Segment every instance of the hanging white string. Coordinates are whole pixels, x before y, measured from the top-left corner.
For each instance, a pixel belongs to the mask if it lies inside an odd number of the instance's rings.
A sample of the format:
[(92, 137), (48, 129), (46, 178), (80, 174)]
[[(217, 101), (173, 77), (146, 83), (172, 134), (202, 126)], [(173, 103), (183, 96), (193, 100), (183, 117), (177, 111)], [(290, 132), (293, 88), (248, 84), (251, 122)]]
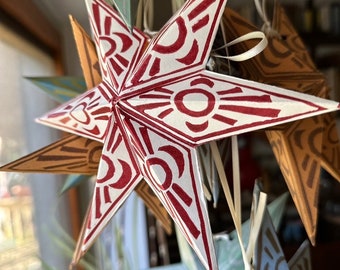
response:
[(144, 32), (151, 37), (155, 36), (158, 32), (159, 31), (154, 31), (150, 29), (150, 25), (153, 25), (154, 13), (154, 0), (144, 0), (144, 7), (143, 22)]
[[(232, 150), (232, 154), (233, 174), (233, 179), (234, 197), (235, 209), (237, 217), (238, 226), (241, 227), (242, 222), (241, 201), (241, 193), (240, 176), (239, 155), (239, 150), (237, 136), (232, 136), (231, 138)], [(241, 235), (241, 239), (242, 237), (242, 231), (240, 231)], [(235, 194), (239, 194), (239, 196), (235, 196)]]
[[(210, 142), (210, 146), (212, 154), (220, 180), (235, 227), (236, 232), (239, 243), (244, 264), (245, 270), (253, 270), (252, 261), (256, 241), (261, 227), (262, 221), (266, 206), (266, 194), (261, 192), (258, 199), (253, 206), (252, 212), (251, 223), (248, 245), (246, 251), (242, 238), (242, 213), (241, 196), (240, 173), (237, 136), (231, 136), (232, 152), (232, 160), (233, 182), (233, 198), (228, 183), (228, 182), (219, 150), (215, 141)], [(266, 47), (268, 43), (266, 36), (262, 31), (255, 31), (239, 37), (212, 51), (211, 56), (225, 59), (228, 61), (229, 69), (230, 71), (230, 61), (245, 61), (261, 53)], [(237, 55), (229, 56), (228, 47), (251, 39), (260, 39), (257, 45), (256, 45), (247, 51)], [(226, 57), (216, 53), (224, 48)], [(224, 33), (224, 26), (221, 24), (224, 41), (226, 39)]]
[[(213, 158), (216, 165), (217, 171), (219, 175), (221, 183), (226, 199), (230, 212), (232, 218), (235, 225), (235, 228), (240, 246), (243, 259), (245, 267), (245, 270), (250, 270), (251, 266), (247, 258), (247, 255), (243, 244), (242, 237), (242, 227), (240, 224), (239, 219), (242, 213), (236, 213), (235, 204), (232, 197), (227, 178), (225, 172), (223, 164), (217, 145), (216, 140), (209, 143), (211, 148)], [(234, 195), (234, 201), (240, 201), (240, 191), (237, 191)], [(235, 169), (233, 163), (233, 172)]]
[(266, 7), (266, 0), (254, 0), (255, 6), (257, 11), (259, 15), (263, 21), (263, 25), (261, 29), (265, 34), (268, 37), (272, 37), (274, 36), (280, 38), (280, 34), (273, 28), (270, 20), (268, 19)]
[[(235, 228), (238, 239), (245, 268), (245, 270), (249, 270), (253, 269), (252, 263), (252, 259), (254, 254), (255, 244), (257, 240), (260, 230), (262, 222), (266, 207), (267, 197), (266, 193), (260, 192), (258, 200), (254, 199), (252, 210), (250, 231), (248, 245), (246, 250), (242, 239), (241, 208), (241, 198), (240, 185), (236, 182), (240, 183), (239, 173), (234, 176), (234, 200), (231, 194), (220, 153), (219, 152), (216, 141), (212, 141), (210, 144), (211, 149), (213, 158), (220, 178), (221, 183), (232, 218), (235, 225)], [(233, 135), (232, 139), (233, 157), (233, 173), (239, 171), (238, 163), (239, 162), (235, 160), (238, 159), (238, 149), (236, 141), (237, 141), (237, 137)]]
[(252, 260), (254, 253), (255, 246), (262, 224), (267, 202), (267, 196), (264, 192), (260, 192), (258, 201), (256, 197), (253, 202), (253, 205), (251, 217), (250, 231), (247, 249), (246, 254), (248, 262), (252, 264), (254, 260)]
[(174, 14), (184, 5), (185, 1), (186, 0), (172, 0), (172, 13)]

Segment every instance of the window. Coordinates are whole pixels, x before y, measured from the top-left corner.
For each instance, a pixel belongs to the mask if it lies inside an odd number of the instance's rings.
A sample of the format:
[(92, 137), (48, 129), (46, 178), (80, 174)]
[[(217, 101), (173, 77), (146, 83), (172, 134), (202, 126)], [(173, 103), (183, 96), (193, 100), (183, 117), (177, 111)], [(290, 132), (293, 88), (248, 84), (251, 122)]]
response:
[[(45, 174), (1, 173), (0, 172), (0, 269), (16, 270), (27, 269), (40, 269), (42, 262), (57, 269), (67, 269), (70, 260), (62, 252), (52, 240), (62, 233), (60, 227), (70, 232), (68, 198), (59, 197), (58, 193), (63, 183), (60, 176)], [(34, 118), (41, 115), (57, 105), (24, 77), (33, 76), (50, 76), (56, 74), (56, 64), (54, 55), (41, 46), (37, 46), (22, 37), (12, 25), (12, 21), (6, 17), (0, 23), (0, 165), (5, 164), (57, 140), (58, 134), (55, 130), (35, 123)], [(3, 8), (1, 1), (0, 8)]]

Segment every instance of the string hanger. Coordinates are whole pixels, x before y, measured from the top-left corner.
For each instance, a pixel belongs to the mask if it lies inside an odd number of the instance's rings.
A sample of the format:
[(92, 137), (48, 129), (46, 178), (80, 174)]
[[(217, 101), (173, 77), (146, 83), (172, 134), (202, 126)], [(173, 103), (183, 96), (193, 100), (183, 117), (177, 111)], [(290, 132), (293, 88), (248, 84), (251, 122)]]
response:
[[(255, 6), (257, 11), (263, 22), (263, 24), (261, 30), (261, 31), (265, 33), (266, 36), (271, 38), (274, 37), (281, 39), (281, 36), (276, 29), (274, 29), (271, 22), (268, 18), (266, 6), (267, 6), (267, 4), (266, 0), (254, 0)], [(276, 3), (276, 0), (273, 1)]]
[(153, 0), (145, 0), (143, 1), (144, 5), (143, 23), (144, 33), (145, 33), (151, 37), (155, 36), (158, 32), (158, 31), (151, 30), (150, 25), (153, 25), (154, 21), (154, 4)]
[[(243, 242), (242, 231), (242, 219), (241, 198), (240, 175), (239, 158), (238, 153), (239, 149), (236, 135), (231, 137), (232, 157), (233, 185), (234, 189), (232, 195), (224, 169), (222, 158), (215, 140), (209, 143), (212, 155), (220, 181), (232, 218), (236, 231), (236, 233), (240, 247), (245, 270), (254, 270), (253, 259), (256, 240), (259, 234), (266, 206), (267, 197), (265, 193), (260, 192), (258, 198), (253, 198), (254, 201), (252, 211), (250, 234), (247, 248)], [(266, 48), (268, 41), (264, 32), (260, 31), (253, 31), (237, 38), (227, 43), (224, 35), (223, 38), (225, 44), (211, 51), (210, 56), (213, 58), (222, 58), (227, 60), (230, 73), (231, 70), (230, 60), (231, 61), (241, 62), (252, 58), (260, 53)], [(260, 40), (255, 46), (244, 52), (236, 55), (229, 55), (228, 48), (232, 46), (252, 39), (256, 39)], [(225, 33), (223, 25), (221, 23), (222, 33)], [(222, 54), (221, 50), (225, 50)]]

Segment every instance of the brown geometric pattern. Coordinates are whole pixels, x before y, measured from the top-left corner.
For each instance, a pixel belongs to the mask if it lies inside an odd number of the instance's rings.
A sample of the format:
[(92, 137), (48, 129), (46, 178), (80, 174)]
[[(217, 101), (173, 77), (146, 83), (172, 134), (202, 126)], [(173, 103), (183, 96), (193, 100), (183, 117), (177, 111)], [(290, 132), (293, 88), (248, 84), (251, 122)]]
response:
[[(286, 182), (300, 215), (311, 242), (315, 243), (319, 182), (321, 166), (328, 171), (340, 181), (340, 148), (338, 136), (335, 129), (335, 119), (329, 114), (306, 119), (268, 129), (266, 133)], [(263, 52), (251, 59), (236, 64), (242, 77), (253, 80), (321, 97), (328, 97), (328, 88), (323, 74), (316, 70), (303, 43), (285, 15), (283, 10), (276, 5), (275, 18), (275, 30), (280, 34), (282, 38), (276, 36), (268, 37), (268, 45)], [(258, 30), (255, 26), (248, 22), (234, 11), (227, 9), (224, 14), (225, 34), (228, 42), (244, 34)], [(233, 47), (233, 54), (241, 53), (255, 46), (258, 41), (252, 40)]]
[(64, 138), (24, 157), (10, 163), (0, 168), (3, 171), (14, 171), (29, 172), (48, 173), (71, 174), (76, 174), (93, 175), (97, 173), (98, 165), (103, 145), (103, 144), (92, 140), (72, 135)]
[[(340, 182), (340, 146), (338, 133), (336, 129), (336, 121), (334, 115), (331, 113), (322, 116), (324, 123), (324, 133), (321, 158), (322, 167), (326, 170), (336, 179)], [(282, 7), (277, 5), (273, 22), (273, 28), (279, 32), (284, 39), (285, 45), (289, 48), (307, 64), (316, 70), (316, 67), (310, 56), (306, 47), (297, 32), (292, 25)], [(311, 80), (308, 88), (304, 89), (303, 92), (315, 95), (324, 98), (329, 98), (329, 92), (330, 90), (327, 84), (325, 76), (322, 74), (322, 80), (317, 82)]]
[(303, 41), (294, 27), (290, 21), (283, 7), (282, 8), (277, 2), (274, 10), (274, 14), (272, 22), (272, 28), (278, 32), (282, 38), (285, 45), (292, 51), (306, 64), (315, 69), (315, 65)]

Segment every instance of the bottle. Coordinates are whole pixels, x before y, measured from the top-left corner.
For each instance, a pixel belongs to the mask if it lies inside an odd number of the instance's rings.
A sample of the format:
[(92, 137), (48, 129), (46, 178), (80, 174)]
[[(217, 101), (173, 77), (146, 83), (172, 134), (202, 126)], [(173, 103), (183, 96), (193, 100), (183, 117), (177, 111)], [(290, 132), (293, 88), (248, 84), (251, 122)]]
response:
[(315, 12), (313, 0), (308, 0), (306, 6), (304, 14), (304, 30), (309, 33), (314, 31), (315, 29)]

